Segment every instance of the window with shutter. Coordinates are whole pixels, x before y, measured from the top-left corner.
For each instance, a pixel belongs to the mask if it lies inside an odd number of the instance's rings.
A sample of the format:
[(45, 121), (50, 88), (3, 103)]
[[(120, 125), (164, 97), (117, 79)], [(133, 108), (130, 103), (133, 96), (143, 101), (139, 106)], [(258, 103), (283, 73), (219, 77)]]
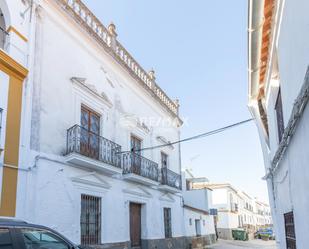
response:
[(84, 106), (82, 106), (81, 111), (81, 135), (80, 142), (81, 150), (81, 154), (90, 157), (94, 159), (99, 159), (100, 141), (100, 136), (99, 138), (100, 130), (100, 117), (98, 114)]
[(164, 168), (168, 168), (168, 155), (163, 152), (161, 152), (161, 167)]

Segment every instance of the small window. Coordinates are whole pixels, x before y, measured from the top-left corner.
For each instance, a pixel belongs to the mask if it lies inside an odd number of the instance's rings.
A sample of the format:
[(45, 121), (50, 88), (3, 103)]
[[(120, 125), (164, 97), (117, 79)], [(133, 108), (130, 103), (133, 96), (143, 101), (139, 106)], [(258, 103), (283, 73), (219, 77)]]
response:
[(275, 108), (277, 119), (277, 123), (278, 135), (279, 143), (281, 142), (284, 132), (284, 124), (283, 109), (282, 102), (281, 91), (279, 88), (279, 90), (275, 106)]
[(70, 249), (70, 245), (62, 239), (57, 235), (56, 235), (51, 232), (45, 230), (35, 229), (30, 228), (28, 229), (22, 229), (21, 232), (25, 244), (27, 249), (47, 248), (50, 249)]
[(192, 226), (192, 219), (190, 217), (189, 221), (189, 225)]
[(81, 198), (81, 218), (80, 222), (81, 228), (81, 244), (84, 245), (97, 245), (101, 243), (101, 198), (87, 195), (82, 195)]
[(172, 236), (172, 230), (171, 213), (171, 208), (164, 208), (164, 222), (165, 234), (165, 238), (171, 238)]
[(161, 152), (161, 167), (164, 168), (168, 168), (168, 155), (163, 152)]
[(296, 238), (295, 229), (294, 220), (294, 216), (293, 212), (289, 212), (289, 213), (284, 214), (285, 227), (286, 239), (287, 248), (290, 249), (296, 249)]
[(11, 237), (9, 229), (2, 229), (1, 227), (0, 232), (0, 248), (3, 249), (11, 249), (13, 248), (12, 243)]

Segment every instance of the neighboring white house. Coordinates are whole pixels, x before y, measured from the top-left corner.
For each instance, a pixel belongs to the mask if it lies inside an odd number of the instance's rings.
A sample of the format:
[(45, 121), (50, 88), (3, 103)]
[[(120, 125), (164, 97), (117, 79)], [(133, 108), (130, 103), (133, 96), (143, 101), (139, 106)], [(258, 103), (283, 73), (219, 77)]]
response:
[(212, 189), (212, 203), (211, 207), (217, 210), (218, 214), (216, 218), (216, 225), (217, 229), (218, 237), (222, 239), (232, 239), (232, 230), (237, 228), (240, 226), (239, 211), (240, 196), (239, 196), (237, 191), (232, 185), (228, 184), (218, 184), (208, 183), (205, 187)]
[[(238, 190), (229, 183), (211, 183), (207, 178), (198, 178), (198, 181), (187, 183), (190, 188), (195, 190), (212, 189), (210, 207), (217, 210), (217, 216), (215, 217), (215, 221), (218, 237), (224, 239), (233, 239), (231, 230), (240, 228), (245, 229), (249, 234), (250, 239), (254, 238), (254, 234), (260, 227), (272, 226), (272, 220), (270, 216), (270, 209), (268, 205), (260, 202), (243, 191)], [(258, 206), (260, 211), (256, 211)]]
[[(214, 220), (214, 216), (210, 214), (210, 210), (212, 199), (212, 190), (207, 188), (201, 189), (186, 189), (185, 186), (183, 191), (184, 205), (184, 219), (185, 231), (187, 240), (187, 244), (193, 248), (199, 249), (200, 248), (205, 248), (205, 246), (215, 243), (216, 239), (216, 236)], [(194, 179), (190, 178), (192, 179), (187, 179), (187, 185), (190, 185), (189, 182), (193, 183)]]
[(255, 226), (258, 227), (263, 227), (272, 226), (273, 222), (272, 223), (271, 211), (269, 205), (266, 204), (257, 200), (255, 202), (254, 213), (255, 211)]
[(309, 135), (309, 110), (307, 106), (309, 87), (308, 65), (309, 61), (309, 37), (308, 33), (309, 19), (308, 15), (309, 1), (305, 0), (267, 0), (263, 1), (257, 0), (249, 0), (249, 35), (248, 39), (249, 83), (248, 106), (257, 126), (263, 152), (266, 174), (264, 178), (267, 181), (271, 206), (275, 225), (277, 242), (280, 249), (290, 248), (307, 249), (309, 244), (309, 218), (308, 214), (309, 198), (308, 190), (309, 182), (309, 169), (308, 165), (309, 159), (308, 147)]
[[(169, 141), (179, 140), (182, 122), (178, 114), (179, 105), (177, 100), (171, 100), (156, 83), (154, 71), (146, 72), (121, 44), (117, 39), (115, 24), (110, 24), (107, 29), (80, 0), (36, 0), (32, 1), (2, 0), (0, 5), (7, 23), (11, 21), (9, 17), (16, 17), (15, 24), (22, 23), (33, 28), (31, 35), (27, 36), (29, 29), (21, 26), (13, 30), (10, 37), (20, 43), (24, 42), (32, 48), (31, 53), (26, 50), (30, 74), (25, 92), (19, 91), (27, 72), (21, 65), (11, 62), (17, 69), (11, 70), (20, 82), (16, 97), (8, 89), (8, 83), (1, 84), (1, 90), (4, 89), (10, 106), (2, 105), (2, 91), (0, 108), (12, 110), (11, 114), (5, 115), (3, 123), (14, 125), (6, 128), (6, 133), (11, 140), (1, 144), (4, 148), (4, 168), (1, 181), (3, 183), (0, 215), (15, 216), (32, 222), (49, 226), (62, 233), (77, 244), (95, 245), (106, 248), (182, 248), (185, 244), (184, 212), (181, 185), (180, 145), (169, 145)], [(19, 142), (20, 125), (16, 118), (22, 116), (21, 144)], [(16, 106), (25, 108), (26, 112), (16, 111)], [(157, 149), (142, 150), (153, 146), (164, 146)], [(9, 77), (1, 75), (8, 82)], [(24, 31), (28, 39), (21, 35)], [(7, 55), (1, 50), (1, 56)]]
[(256, 219), (254, 210), (255, 206), (255, 199), (253, 198), (243, 191), (238, 191), (238, 195), (240, 196), (242, 201), (241, 202), (239, 206), (240, 211), (241, 215), (242, 227), (244, 227), (250, 230), (255, 230), (256, 221), (255, 223), (255, 221)]

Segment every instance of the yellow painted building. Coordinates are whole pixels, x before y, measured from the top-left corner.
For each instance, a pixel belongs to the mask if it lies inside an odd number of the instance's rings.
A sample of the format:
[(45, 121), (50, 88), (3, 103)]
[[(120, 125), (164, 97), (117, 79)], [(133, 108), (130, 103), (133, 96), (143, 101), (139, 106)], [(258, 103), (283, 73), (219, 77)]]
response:
[(15, 216), (16, 210), (17, 190), (19, 169), (20, 165), (19, 161), (20, 155), (20, 138), (22, 123), (23, 101), (24, 82), (28, 75), (28, 71), (25, 66), (26, 62), (26, 52), (28, 45), (28, 40), (21, 30), (26, 30), (24, 26), (29, 25), (26, 20), (21, 26), (20, 19), (25, 19), (25, 16), (18, 16), (20, 12), (16, 8), (23, 10), (25, 6), (19, 1), (1, 1), (0, 4), (0, 92), (1, 125), (0, 142), (0, 187), (1, 192), (0, 199), (0, 216)]

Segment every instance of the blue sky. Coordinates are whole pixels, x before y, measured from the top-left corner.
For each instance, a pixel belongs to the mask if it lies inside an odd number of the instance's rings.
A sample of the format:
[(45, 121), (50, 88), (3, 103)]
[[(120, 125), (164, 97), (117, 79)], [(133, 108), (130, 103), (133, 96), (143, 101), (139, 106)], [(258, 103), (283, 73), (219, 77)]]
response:
[[(154, 68), (156, 72), (157, 82), (172, 98), (179, 98), (181, 106), (181, 115), (188, 120), (188, 125), (182, 128), (182, 138), (190, 136), (246, 119), (250, 117), (247, 106), (247, 0), (234, 1), (226, 0), (221, 1), (197, 0), (83, 0), (87, 5), (106, 26), (113, 20), (117, 28), (118, 39), (146, 70)], [(255, 125), (253, 122), (224, 133), (183, 144), (182, 149), (183, 167), (191, 168), (196, 176), (205, 176), (214, 182), (230, 182), (235, 186), (264, 201), (268, 200), (266, 184), (261, 178), (264, 174), (264, 169), (261, 150)]]

